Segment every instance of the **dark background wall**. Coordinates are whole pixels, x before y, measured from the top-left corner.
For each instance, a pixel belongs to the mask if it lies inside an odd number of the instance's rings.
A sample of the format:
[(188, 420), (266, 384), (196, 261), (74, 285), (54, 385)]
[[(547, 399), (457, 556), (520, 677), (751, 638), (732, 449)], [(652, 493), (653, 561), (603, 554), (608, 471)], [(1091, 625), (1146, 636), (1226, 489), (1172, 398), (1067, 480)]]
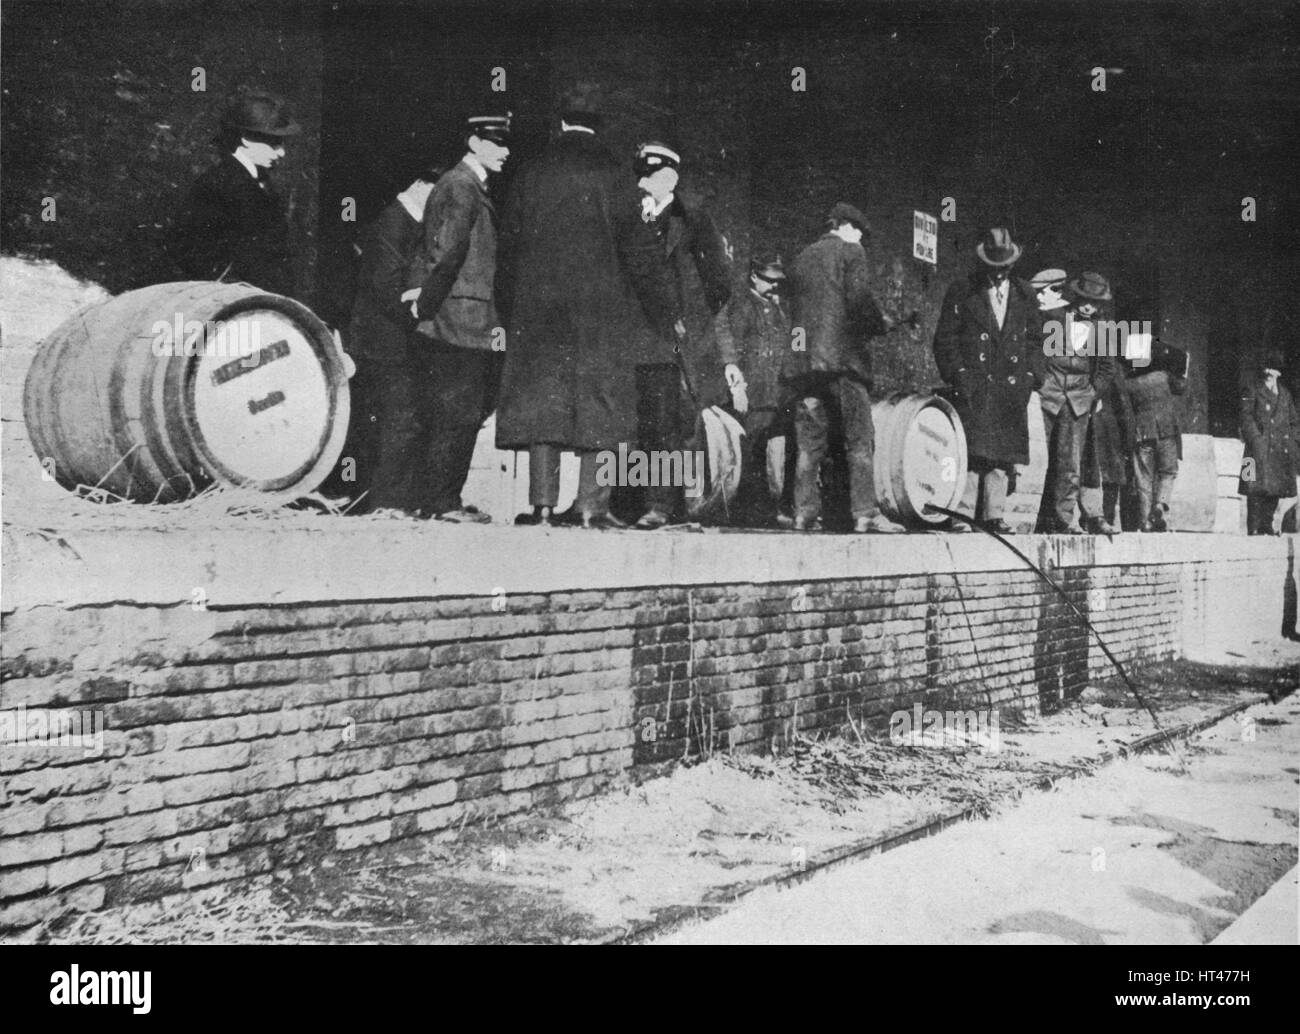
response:
[[(1294, 127), (1300, 112), (1295, 5), (1279, 3), (862, 3), (740, 4), (334, 3), (19, 2), (3, 7), (4, 248), (46, 255), (117, 290), (149, 275), (156, 235), (194, 174), (209, 160), (215, 98), (241, 81), (257, 81), (285, 94), (309, 129), (280, 174), (293, 199), (301, 292), (332, 323), (346, 318), (355, 223), (343, 220), (343, 200), (353, 198), (362, 222), (411, 178), (412, 163), (426, 157), (455, 161), (457, 118), (489, 90), (493, 68), (506, 69), (508, 102), (517, 116), (515, 162), (537, 152), (549, 130), (553, 92), (568, 78), (595, 77), (609, 91), (608, 140), (623, 155), (646, 135), (666, 135), (684, 149), (686, 186), (705, 197), (736, 249), (739, 270), (753, 247), (774, 248), (789, 258), (818, 233), (821, 215), (838, 198), (862, 206), (876, 229), (868, 243), (879, 298), (895, 316), (919, 309), (921, 328), (897, 332), (879, 348), (879, 387), (922, 387), (937, 380), (928, 347), (941, 290), (969, 267), (980, 228), (1002, 221), (1026, 247), (1023, 275), (1048, 265), (1097, 270), (1113, 278), (1119, 317), (1156, 320), (1167, 339), (1192, 349), (1191, 430), (1235, 434), (1238, 385), (1269, 346), (1300, 355), (1293, 324), (1298, 278)], [(933, 270), (911, 258), (911, 211), (939, 213), (944, 196), (956, 200), (958, 220), (940, 225), (940, 264)], [(209, 94), (188, 90), (192, 65), (208, 65)], [(40, 223), (39, 198), (59, 197), (60, 221)], [(1106, 92), (1092, 91), (1092, 67), (1109, 68)], [(1257, 222), (1242, 222), (1241, 201), (1256, 198)], [(807, 73), (804, 93), (789, 88), (796, 65)]]

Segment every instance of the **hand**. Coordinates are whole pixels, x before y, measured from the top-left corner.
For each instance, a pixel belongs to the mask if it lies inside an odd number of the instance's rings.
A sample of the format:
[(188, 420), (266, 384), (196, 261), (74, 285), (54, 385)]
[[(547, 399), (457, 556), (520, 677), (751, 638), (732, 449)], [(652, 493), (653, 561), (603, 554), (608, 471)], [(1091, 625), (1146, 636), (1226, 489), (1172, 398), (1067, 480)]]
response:
[(350, 379), (355, 375), (356, 369), (356, 365), (353, 359), (344, 349), (340, 333), (337, 329), (332, 329), (331, 333), (336, 344), (343, 359), (344, 368), (346, 377)]
[(1101, 412), (1103, 408), (1103, 400), (1099, 398), (1094, 401), (1092, 409), (1092, 414), (1097, 414)]
[(724, 374), (729, 388), (734, 389), (745, 386), (746, 382), (738, 366), (733, 363), (727, 363), (724, 368)]
[(418, 300), (421, 293), (421, 288), (415, 288), (405, 291), (399, 298), (403, 302), (411, 301), (410, 310), (413, 317), (419, 320), (418, 305)]

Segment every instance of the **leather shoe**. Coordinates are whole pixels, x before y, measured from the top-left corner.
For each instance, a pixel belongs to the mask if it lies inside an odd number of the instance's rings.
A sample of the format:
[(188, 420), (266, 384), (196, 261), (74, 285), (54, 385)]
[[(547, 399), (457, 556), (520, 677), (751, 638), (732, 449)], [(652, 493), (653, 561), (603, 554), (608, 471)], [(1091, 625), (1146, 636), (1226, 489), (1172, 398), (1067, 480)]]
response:
[(1016, 530), (1003, 519), (995, 519), (985, 522), (985, 526), (990, 530), (1004, 536), (1012, 535), (1016, 535)]
[(513, 523), (518, 526), (551, 526), (555, 524), (551, 507), (534, 507), (532, 512), (518, 514)]
[(1168, 526), (1165, 517), (1165, 512), (1164, 507), (1160, 504), (1156, 504), (1149, 515), (1147, 523), (1149, 523), (1151, 532), (1164, 532), (1168, 530)]
[(469, 505), (453, 510), (434, 514), (433, 519), (439, 521), (451, 523), (491, 523), (491, 517), (474, 507)]
[(903, 534), (907, 532), (907, 528), (891, 520), (882, 514), (878, 514), (872, 517), (860, 517), (855, 519), (854, 533), (890, 534)]
[(1098, 517), (1087, 519), (1084, 525), (1085, 532), (1089, 534), (1112, 536), (1117, 533), (1115, 528), (1107, 521), (1104, 518)]
[(793, 520), (793, 530), (803, 532), (813, 532), (823, 530), (822, 522), (820, 517), (809, 518), (800, 516), (796, 516)]
[(670, 522), (669, 516), (658, 509), (651, 509), (640, 517), (633, 526), (636, 530), (649, 531), (660, 529)]
[(624, 530), (629, 528), (628, 524), (609, 513), (582, 515), (580, 525), (583, 529), (592, 530)]

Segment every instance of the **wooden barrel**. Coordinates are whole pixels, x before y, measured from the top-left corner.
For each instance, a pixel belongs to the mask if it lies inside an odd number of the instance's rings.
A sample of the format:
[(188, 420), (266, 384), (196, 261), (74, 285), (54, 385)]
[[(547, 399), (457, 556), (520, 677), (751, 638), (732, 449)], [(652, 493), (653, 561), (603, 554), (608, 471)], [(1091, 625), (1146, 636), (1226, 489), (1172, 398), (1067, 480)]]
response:
[(343, 353), (328, 329), (306, 306), (241, 283), (186, 282), (161, 284), (129, 292), (82, 309), (58, 327), (40, 346), (25, 380), (23, 412), (37, 458), (63, 487), (100, 486), (128, 500), (165, 502), (186, 498), (214, 483), (254, 489), (287, 499), (311, 492), (327, 476), (342, 450), (349, 417), (349, 395)]
[(909, 523), (938, 524), (948, 519), (942, 514), (927, 513), (925, 508), (928, 503), (955, 510), (964, 491), (967, 469), (967, 447), (961, 421), (952, 405), (938, 396), (900, 394), (873, 404), (875, 436), (874, 478), (878, 502), (883, 512), (895, 520)]

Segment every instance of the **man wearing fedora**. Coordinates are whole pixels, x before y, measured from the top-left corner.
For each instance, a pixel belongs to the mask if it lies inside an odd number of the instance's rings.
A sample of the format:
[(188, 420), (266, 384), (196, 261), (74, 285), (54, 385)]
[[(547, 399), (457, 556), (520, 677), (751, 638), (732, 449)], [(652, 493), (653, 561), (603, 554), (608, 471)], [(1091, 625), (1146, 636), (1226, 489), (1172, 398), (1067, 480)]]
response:
[[(1039, 388), (1049, 452), (1049, 477), (1043, 505), (1051, 507), (1044, 522), (1048, 532), (1066, 534), (1114, 534), (1114, 528), (1107, 522), (1093, 494), (1081, 494), (1082, 467), (1091, 417), (1106, 395), (1116, 374), (1117, 357), (1105, 354), (1103, 336), (1097, 332), (1097, 320), (1107, 317), (1112, 296), (1108, 280), (1094, 272), (1085, 272), (1067, 283), (1067, 295), (1071, 302), (1045, 346), (1040, 350), (1041, 382)], [(1077, 509), (1083, 528), (1074, 524)]]
[(415, 472), (413, 487), (418, 510), (426, 517), (452, 523), (488, 523), (491, 517), (461, 499), (478, 432), (495, 407), (504, 355), (504, 335), (494, 298), (498, 240), (497, 216), (487, 188), (489, 174), (501, 172), (509, 154), (511, 113), (481, 111), (467, 118), (463, 129), (464, 157), (437, 181), (424, 207), (422, 244), (411, 261), (404, 299), (410, 299), (418, 323), (413, 347), (421, 364), (425, 397), (418, 439), (413, 445)]
[[(731, 294), (731, 260), (724, 238), (700, 200), (678, 189), (681, 157), (677, 150), (659, 139), (639, 144), (632, 163), (641, 193), (640, 216), (654, 233), (669, 261), (686, 333), (686, 346), (679, 356), (674, 356), (675, 339), (647, 323), (636, 366), (639, 444), (647, 453), (683, 450), (695, 429), (696, 412), (687, 404), (682, 385), (683, 367), (701, 407), (725, 395), (716, 321)], [(683, 513), (683, 487), (668, 485), (644, 489), (645, 510), (633, 526), (640, 530), (657, 530)]]
[(782, 473), (769, 472), (770, 444), (776, 439), (788, 440), (790, 434), (787, 391), (780, 382), (780, 370), (791, 348), (790, 321), (780, 290), (787, 277), (780, 256), (758, 255), (751, 260), (748, 290), (733, 296), (728, 309), (729, 334), (721, 339), (721, 356), (735, 409), (742, 414), (747, 439), (736, 503), (736, 523), (760, 527), (777, 526), (779, 487), (783, 483), (783, 457), (775, 459)]
[(269, 93), (246, 90), (228, 105), (222, 117), (218, 145), (222, 152), (218, 163), (199, 177), (172, 225), (165, 249), (183, 276), (190, 279), (244, 282), (273, 293), (292, 295), (293, 275), (288, 239), (287, 210), (268, 173), (284, 155), (286, 141), (302, 130), (290, 117), (282, 100)]
[(839, 422), (848, 460), (850, 501), (855, 533), (899, 533), (907, 530), (880, 513), (874, 482), (874, 428), (872, 411), (870, 341), (890, 329), (869, 289), (866, 253), (861, 243), (869, 224), (860, 209), (840, 201), (829, 212), (824, 235), (803, 250), (792, 265), (789, 277), (792, 289), (792, 331), (803, 336), (788, 349), (783, 377), (795, 394), (795, 431), (798, 451), (795, 476), (795, 531), (815, 531), (820, 525), (822, 499), (819, 478), (835, 421)]
[[(1032, 287), (1012, 273), (1023, 251), (1004, 227), (988, 229), (975, 248), (980, 265), (968, 278), (953, 283), (945, 295), (933, 342), (934, 357), (941, 376), (952, 388), (953, 401), (966, 432), (969, 466), (962, 505), (1003, 535), (1013, 530), (1004, 520), (1006, 498), (1012, 486), (1015, 465), (1028, 463), (1028, 403), (1036, 381), (1036, 357), (1041, 354), (1042, 316)], [(954, 522), (952, 530), (969, 531), (963, 522)]]

